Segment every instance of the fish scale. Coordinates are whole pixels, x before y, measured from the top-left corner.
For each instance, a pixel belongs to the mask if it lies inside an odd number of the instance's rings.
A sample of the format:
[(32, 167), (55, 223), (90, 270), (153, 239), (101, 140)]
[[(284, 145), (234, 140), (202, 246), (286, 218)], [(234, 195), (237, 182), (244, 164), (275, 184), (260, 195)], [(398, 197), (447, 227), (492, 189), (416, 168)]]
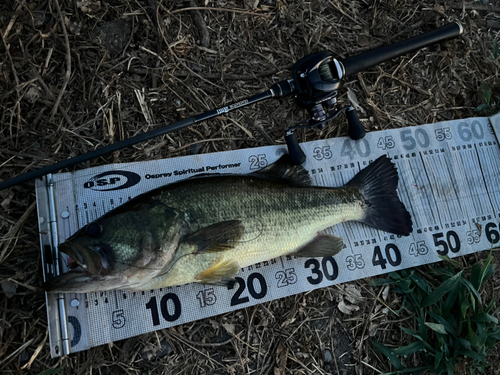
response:
[(193, 281), (200, 272), (226, 260), (237, 260), (238, 266), (243, 267), (290, 253), (311, 240), (318, 232), (343, 221), (354, 220), (361, 220), (364, 213), (360, 194), (351, 188), (336, 188), (298, 187), (280, 182), (268, 183), (252, 177), (225, 177), (221, 187), (221, 177), (212, 177), (173, 186), (169, 191), (160, 193), (156, 199), (167, 205), (186, 212), (189, 218), (189, 223), (194, 231), (218, 222), (236, 219), (241, 220), (246, 232), (235, 248), (224, 252), (190, 255), (179, 260), (172, 272), (153, 281), (148, 287), (164, 287)]

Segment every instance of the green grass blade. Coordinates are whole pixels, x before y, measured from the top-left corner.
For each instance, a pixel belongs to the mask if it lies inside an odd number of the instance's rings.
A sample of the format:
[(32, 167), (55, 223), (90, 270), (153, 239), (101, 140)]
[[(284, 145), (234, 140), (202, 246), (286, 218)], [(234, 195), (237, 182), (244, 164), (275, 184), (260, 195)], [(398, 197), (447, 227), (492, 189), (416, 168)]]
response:
[(472, 316), (471, 319), (472, 321), (477, 322), (491, 322), (497, 324), (498, 324), (498, 319), (495, 317), (489, 314), (482, 312), (484, 313), (479, 313)]
[(486, 361), (486, 358), (475, 352), (471, 350), (461, 350), (457, 351), (457, 354), (462, 356), (466, 356), (475, 360), (479, 361), (483, 363)]
[(383, 278), (377, 278), (379, 279), (374, 279), (370, 280), (369, 285), (374, 286), (382, 286), (395, 284), (395, 281), (391, 279)]
[(417, 275), (415, 274), (413, 274), (410, 278), (422, 291), (428, 295), (432, 292), (432, 291), (428, 283)]
[(447, 332), (451, 334), (455, 337), (457, 337), (454, 326), (450, 322), (450, 321), (439, 315), (431, 311), (429, 311), (429, 315), (433, 318), (446, 329)]
[(402, 347), (396, 348), (398, 349), (393, 350), (393, 353), (399, 356), (408, 356), (423, 350), (426, 346), (425, 345), (422, 341), (417, 341)]
[(390, 362), (396, 369), (397, 370), (402, 370), (403, 366), (401, 362), (397, 356), (393, 353), (394, 352), (384, 345), (374, 340), (370, 340), (370, 341), (375, 347), (378, 350), (384, 355), (387, 357)]
[(445, 329), (444, 325), (435, 323), (427, 322), (426, 321), (425, 325), (434, 331), (442, 334), (447, 335), (448, 334)]
[(482, 304), (482, 300), (480, 295), (478, 291), (470, 281), (464, 278), (461, 278), (460, 281), (461, 284), (467, 287), (467, 289), (472, 293), (477, 300), (479, 304)]
[(434, 369), (438, 368), (439, 364), (440, 364), (442, 359), (444, 355), (445, 354), (441, 351), (437, 351), (435, 356), (434, 365)]
[(458, 338), (457, 341), (460, 345), (462, 347), (466, 349), (470, 349), (471, 348), (471, 344), (470, 341), (467, 340), (462, 338)]
[(424, 300), (421, 307), (424, 308), (434, 304), (443, 298), (444, 294), (448, 292), (454, 288), (458, 283), (463, 274), (463, 270), (461, 271), (444, 282), (429, 295)]

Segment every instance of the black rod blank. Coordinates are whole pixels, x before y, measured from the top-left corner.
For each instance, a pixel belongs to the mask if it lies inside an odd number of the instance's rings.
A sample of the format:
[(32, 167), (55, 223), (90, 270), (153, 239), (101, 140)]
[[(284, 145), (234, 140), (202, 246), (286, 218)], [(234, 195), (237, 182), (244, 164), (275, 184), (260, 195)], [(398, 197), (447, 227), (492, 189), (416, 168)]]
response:
[(41, 177), (47, 174), (56, 172), (90, 160), (151, 139), (183, 128), (234, 110), (269, 98), (274, 96), (273, 90), (267, 90), (266, 92), (260, 93), (243, 100), (227, 106), (209, 111), (181, 121), (176, 123), (167, 125), (162, 127), (118, 142), (60, 162), (44, 167), (29, 172), (4, 181), (0, 183), (0, 190), (2, 190), (27, 181), (33, 179)]

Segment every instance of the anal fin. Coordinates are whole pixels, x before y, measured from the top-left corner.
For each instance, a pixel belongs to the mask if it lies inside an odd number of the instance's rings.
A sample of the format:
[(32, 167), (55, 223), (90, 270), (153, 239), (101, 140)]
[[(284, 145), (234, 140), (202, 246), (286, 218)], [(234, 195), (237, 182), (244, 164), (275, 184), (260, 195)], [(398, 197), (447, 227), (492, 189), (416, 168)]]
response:
[(301, 247), (293, 255), (304, 257), (321, 257), (332, 256), (340, 252), (343, 248), (343, 239), (340, 237), (322, 233), (315, 236), (312, 240)]
[(231, 281), (232, 281), (239, 270), (239, 266), (237, 262), (230, 260), (226, 260), (198, 274), (195, 278), (196, 281), (203, 284), (220, 285), (227, 285)]

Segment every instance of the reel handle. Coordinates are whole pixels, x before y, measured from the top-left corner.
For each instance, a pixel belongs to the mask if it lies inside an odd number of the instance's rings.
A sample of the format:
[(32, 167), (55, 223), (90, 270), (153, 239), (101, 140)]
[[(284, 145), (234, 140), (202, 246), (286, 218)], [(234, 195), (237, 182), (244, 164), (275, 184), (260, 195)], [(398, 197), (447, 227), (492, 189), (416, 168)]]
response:
[(364, 127), (360, 121), (356, 111), (354, 107), (350, 106), (346, 114), (349, 126), (348, 133), (349, 137), (354, 140), (359, 140), (365, 137), (366, 132)]
[(285, 140), (287, 145), (290, 161), (294, 165), (300, 165), (304, 163), (306, 159), (306, 156), (300, 146), (293, 131), (289, 131), (285, 136)]

